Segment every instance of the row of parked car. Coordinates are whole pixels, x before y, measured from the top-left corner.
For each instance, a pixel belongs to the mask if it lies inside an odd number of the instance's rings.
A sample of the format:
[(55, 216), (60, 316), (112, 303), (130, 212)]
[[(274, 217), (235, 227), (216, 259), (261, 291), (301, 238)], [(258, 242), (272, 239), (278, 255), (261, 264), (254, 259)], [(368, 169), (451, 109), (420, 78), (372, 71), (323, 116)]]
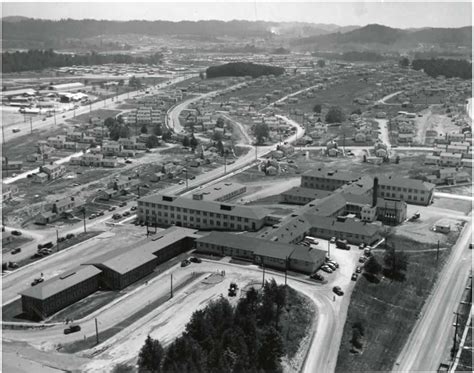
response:
[(181, 263), (181, 267), (185, 267), (191, 264), (192, 263), (200, 263), (203, 261), (200, 258), (196, 257), (191, 257), (188, 259), (184, 259)]

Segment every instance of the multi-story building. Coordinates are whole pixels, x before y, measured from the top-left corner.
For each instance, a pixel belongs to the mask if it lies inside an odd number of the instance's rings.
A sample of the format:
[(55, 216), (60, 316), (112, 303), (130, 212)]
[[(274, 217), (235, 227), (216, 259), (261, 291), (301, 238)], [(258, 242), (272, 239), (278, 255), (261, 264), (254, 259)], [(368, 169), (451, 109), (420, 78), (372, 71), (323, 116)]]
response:
[(457, 167), (462, 165), (462, 154), (460, 153), (443, 152), (440, 154), (439, 163), (442, 167), (443, 166)]
[(52, 208), (52, 212), (55, 213), (59, 215), (70, 211), (74, 209), (74, 208), (78, 206), (78, 201), (73, 197), (67, 197), (62, 199), (54, 201)]
[(352, 172), (345, 172), (334, 170), (330, 170), (322, 168), (319, 168), (314, 170), (310, 170), (304, 173), (301, 178), (301, 187), (308, 188), (333, 191), (344, 185), (356, 180), (360, 178), (360, 175)]
[(379, 185), (377, 195), (379, 197), (390, 199), (399, 199), (407, 203), (425, 205), (431, 204), (435, 185), (430, 183), (419, 180), (393, 176), (379, 176)]
[(55, 164), (52, 164), (48, 165), (40, 166), (40, 172), (46, 173), (48, 175), (48, 179), (50, 180), (54, 180), (59, 178), (66, 172), (66, 168), (62, 165)]
[(102, 145), (102, 154), (106, 156), (115, 156), (119, 154), (123, 150), (123, 146), (117, 142), (113, 141), (105, 141)]
[(246, 192), (246, 186), (241, 184), (235, 183), (226, 182), (222, 182), (203, 188), (199, 189), (193, 193), (192, 198), (195, 200), (224, 201), (228, 200)]
[(170, 196), (158, 194), (141, 198), (138, 202), (138, 217), (140, 221), (153, 226), (165, 226), (174, 225), (198, 229), (221, 230), (256, 231), (263, 227), (268, 211), (261, 208), (230, 204), (224, 204), (212, 201), (196, 200), (183, 197)]

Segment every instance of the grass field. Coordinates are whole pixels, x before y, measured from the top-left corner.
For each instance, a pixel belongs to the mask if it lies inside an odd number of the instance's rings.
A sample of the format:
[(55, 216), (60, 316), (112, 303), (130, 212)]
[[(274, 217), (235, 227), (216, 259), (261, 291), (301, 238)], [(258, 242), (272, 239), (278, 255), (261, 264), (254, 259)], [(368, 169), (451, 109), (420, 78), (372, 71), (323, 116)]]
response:
[[(336, 371), (342, 373), (349, 372), (390, 371), (407, 338), (415, 323), (424, 303), (428, 296), (436, 280), (438, 273), (448, 256), (448, 250), (440, 252), (439, 262), (437, 265), (435, 251), (431, 252), (408, 253), (408, 268), (405, 282), (397, 282), (384, 278), (378, 283), (369, 282), (364, 276), (360, 276), (352, 295), (344, 330), (337, 362)], [(362, 341), (363, 345), (362, 353), (351, 353), (352, 326), (357, 322), (361, 322), (365, 331)], [(410, 249), (421, 244), (415, 242), (410, 242)], [(383, 256), (376, 253), (379, 262), (383, 263)], [(434, 249), (435, 245), (430, 246)]]
[(88, 122), (91, 117), (98, 117), (102, 120), (104, 120), (109, 117), (114, 117), (121, 112), (120, 110), (99, 109), (95, 110), (94, 110), (89, 113), (82, 114), (75, 117), (74, 119), (68, 120), (69, 121), (73, 123), (81, 123)]

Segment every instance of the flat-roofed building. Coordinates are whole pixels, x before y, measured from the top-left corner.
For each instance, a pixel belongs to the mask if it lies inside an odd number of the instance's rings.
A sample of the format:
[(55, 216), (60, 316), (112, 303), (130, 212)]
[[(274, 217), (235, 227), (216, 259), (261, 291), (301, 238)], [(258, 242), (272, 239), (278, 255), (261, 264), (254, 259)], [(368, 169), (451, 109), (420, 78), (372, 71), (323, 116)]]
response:
[(93, 293), (99, 289), (99, 276), (101, 271), (93, 266), (78, 266), (78, 267), (29, 288), (21, 293), (22, 310), (28, 316), (35, 319), (43, 319), (74, 303), (75, 302)]
[(251, 237), (243, 234), (234, 234), (226, 232), (211, 232), (211, 233), (196, 240), (196, 251), (224, 256), (230, 256), (247, 260), (270, 267), (281, 270), (287, 269), (295, 271), (310, 274), (316, 270), (324, 263), (326, 252), (322, 250), (291, 244), (272, 241), (255, 237)]
[(377, 195), (379, 197), (391, 199), (399, 199), (411, 204), (428, 205), (431, 203), (435, 185), (431, 183), (415, 179), (393, 176), (379, 176), (379, 185)]
[(225, 201), (235, 197), (246, 192), (246, 186), (238, 183), (225, 182), (221, 182), (204, 188), (199, 189), (192, 194), (192, 198), (195, 200), (223, 201)]
[(135, 282), (149, 274), (152, 273), (157, 264), (157, 257), (145, 250), (131, 250), (127, 247), (126, 250), (122, 250), (118, 253), (113, 251), (91, 260), (86, 264), (91, 264), (100, 269), (102, 273), (100, 277), (101, 281), (101, 286), (114, 290), (120, 290)]
[(293, 204), (304, 205), (316, 199), (320, 199), (329, 196), (332, 192), (325, 190), (320, 190), (311, 188), (299, 187), (294, 187), (280, 194), (280, 201), (284, 203)]
[(213, 230), (241, 230), (256, 231), (263, 227), (265, 223), (265, 218), (268, 213), (266, 209), (211, 201), (197, 200), (181, 197), (158, 194), (141, 198), (138, 202), (138, 217), (141, 222), (144, 222), (151, 226), (163, 226), (176, 225), (191, 228)]
[(449, 166), (454, 167), (463, 165), (462, 164), (462, 154), (460, 153), (443, 152), (440, 154), (440, 158), (439, 162), (441, 166)]
[(357, 174), (352, 172), (333, 170), (319, 167), (321, 168), (310, 170), (304, 173), (301, 178), (301, 187), (333, 191), (344, 185), (356, 180), (360, 178), (360, 174)]

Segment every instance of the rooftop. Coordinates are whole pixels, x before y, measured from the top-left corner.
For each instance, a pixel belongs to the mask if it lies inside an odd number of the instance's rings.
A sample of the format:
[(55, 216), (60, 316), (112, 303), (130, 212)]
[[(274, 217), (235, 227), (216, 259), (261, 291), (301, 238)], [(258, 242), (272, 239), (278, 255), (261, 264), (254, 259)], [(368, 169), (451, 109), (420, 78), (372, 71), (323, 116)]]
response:
[(321, 190), (310, 188), (298, 187), (298, 186), (290, 189), (282, 193), (282, 195), (287, 195), (304, 197), (314, 199), (318, 199), (326, 197), (332, 194), (334, 192), (325, 190)]
[(29, 288), (21, 293), (19, 294), (26, 296), (42, 300), (44, 300), (56, 294), (69, 289), (73, 286), (81, 283), (101, 273), (101, 270), (93, 266), (85, 265), (87, 266), (79, 266), (71, 270)]
[(304, 214), (310, 225), (315, 228), (330, 230), (347, 233), (354, 234), (371, 236), (375, 234), (380, 230), (379, 226), (370, 223), (366, 223), (358, 220), (348, 218), (343, 221), (341, 221), (336, 218), (330, 218), (309, 214)]
[(260, 207), (248, 206), (210, 201), (202, 200), (196, 200), (183, 197), (170, 196), (166, 196), (162, 194), (156, 194), (154, 195), (146, 196), (140, 199), (138, 203), (149, 203), (158, 204), (177, 207), (196, 210), (209, 212), (218, 214), (238, 216), (251, 219), (262, 219), (269, 214), (268, 210)]
[(221, 182), (216, 184), (206, 187), (197, 190), (193, 192), (192, 196), (201, 196), (205, 200), (209, 200), (214, 201), (222, 198), (230, 193), (235, 192), (243, 188), (247, 188), (243, 184), (227, 182)]
[(360, 174), (355, 173), (347, 171), (343, 171), (333, 170), (325, 168), (320, 167), (318, 168), (306, 171), (303, 175), (303, 177), (306, 176), (322, 178), (327, 179), (340, 180), (349, 182), (356, 180), (360, 178)]
[(421, 180), (407, 178), (395, 176), (389, 175), (391, 176), (378, 176), (379, 181), (379, 185), (388, 185), (394, 187), (398, 187), (409, 188), (413, 189), (430, 191), (434, 189), (435, 185)]

